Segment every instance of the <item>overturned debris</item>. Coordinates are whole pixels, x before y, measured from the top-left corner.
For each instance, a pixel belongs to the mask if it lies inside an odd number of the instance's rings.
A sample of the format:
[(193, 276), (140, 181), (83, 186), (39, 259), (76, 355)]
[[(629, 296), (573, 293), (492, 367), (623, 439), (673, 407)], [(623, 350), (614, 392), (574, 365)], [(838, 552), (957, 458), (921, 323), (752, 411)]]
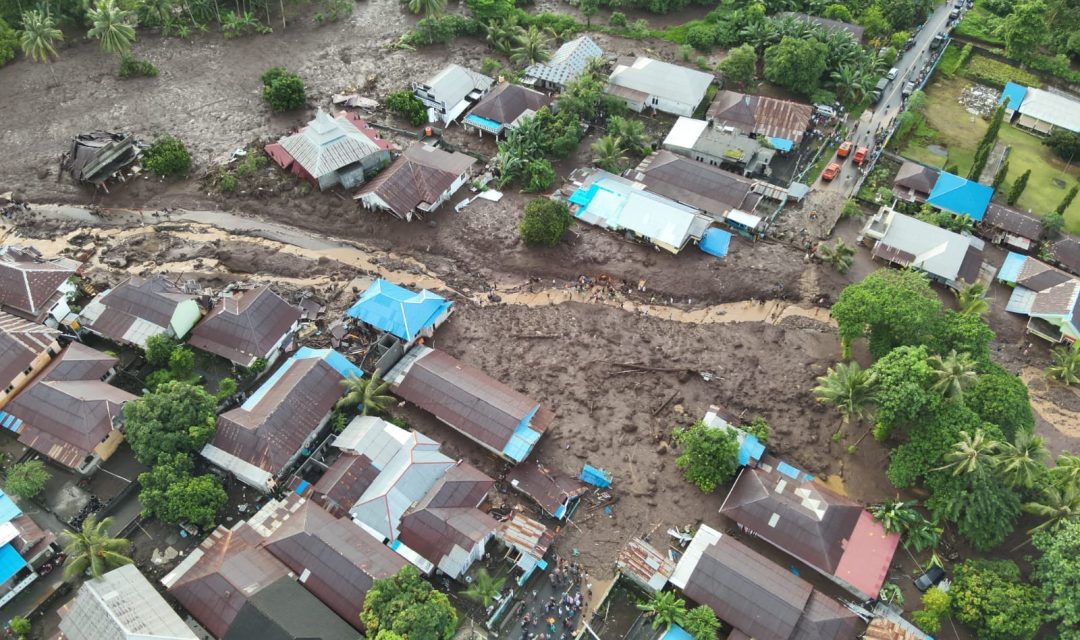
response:
[(114, 177), (119, 175), (122, 170), (135, 162), (141, 154), (142, 150), (140, 143), (130, 134), (101, 131), (95, 131), (76, 135), (73, 139), (70, 151), (64, 154), (61, 161), (62, 170), (68, 172), (75, 181), (105, 188), (105, 182)]

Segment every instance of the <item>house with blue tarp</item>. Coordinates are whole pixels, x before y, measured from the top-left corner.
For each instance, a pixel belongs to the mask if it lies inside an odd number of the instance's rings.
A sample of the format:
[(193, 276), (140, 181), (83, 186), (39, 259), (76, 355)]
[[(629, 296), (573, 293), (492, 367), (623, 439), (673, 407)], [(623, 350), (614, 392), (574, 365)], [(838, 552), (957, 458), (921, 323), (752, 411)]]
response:
[(0, 608), (6, 604), (39, 577), (37, 571), (56, 551), (54, 534), (42, 530), (28, 515), (24, 514), (16, 503), (2, 491), (0, 491)]
[(956, 215), (963, 215), (971, 218), (977, 222), (982, 220), (989, 205), (994, 192), (994, 188), (942, 171), (939, 176), (927, 200), (930, 205)]
[(997, 274), (997, 279), (1014, 287), (1006, 306), (1006, 311), (1029, 317), (1026, 331), (1054, 343), (1071, 343), (1080, 340), (1080, 279), (1028, 256), (1010, 252)]
[(521, 462), (529, 456), (541, 437), (554, 420), (554, 414), (535, 400), (492, 378), (483, 372), (441, 351), (418, 345), (412, 348), (385, 376), (394, 394), (430, 412), (437, 418), (498, 456), (514, 464)]
[(232, 474), (245, 483), (261, 491), (268, 492), (276, 486), (277, 481), (291, 472), (297, 462), (309, 453), (309, 449), (325, 432), (332, 411), (344, 392), (341, 382), (352, 376), (361, 377), (363, 372), (335, 350), (303, 347), (280, 367), (238, 407), (219, 415), (214, 439), (203, 448), (201, 454), (207, 461)]
[(733, 432), (739, 445), (739, 464), (743, 466), (759, 462), (765, 453), (765, 447), (755, 436), (741, 429), (736, 425), (739, 421), (735, 415), (719, 407), (713, 405), (701, 420), (707, 427)]
[(732, 234), (726, 231), (716, 228), (711, 228), (706, 231), (698, 245), (701, 250), (708, 254), (718, 257), (726, 257), (729, 249)]
[(347, 312), (349, 316), (360, 320), (378, 330), (395, 336), (407, 345), (422, 337), (431, 337), (435, 329), (448, 318), (453, 306), (452, 302), (427, 290), (416, 292), (380, 279), (370, 286)]

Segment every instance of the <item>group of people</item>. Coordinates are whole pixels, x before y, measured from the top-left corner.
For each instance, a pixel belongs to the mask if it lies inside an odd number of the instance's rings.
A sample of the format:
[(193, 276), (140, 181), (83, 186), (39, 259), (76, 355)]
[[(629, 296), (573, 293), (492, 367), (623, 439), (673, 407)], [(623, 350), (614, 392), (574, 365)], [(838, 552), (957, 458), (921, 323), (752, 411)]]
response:
[[(543, 612), (526, 612), (521, 620), (522, 635), (520, 640), (569, 640), (574, 634), (578, 615), (582, 613), (591, 584), (586, 585), (587, 594), (583, 595), (580, 586), (582, 580), (586, 575), (579, 563), (559, 559), (556, 566), (548, 575), (556, 594), (549, 597), (543, 607)], [(532, 592), (533, 599), (537, 598), (537, 590)]]

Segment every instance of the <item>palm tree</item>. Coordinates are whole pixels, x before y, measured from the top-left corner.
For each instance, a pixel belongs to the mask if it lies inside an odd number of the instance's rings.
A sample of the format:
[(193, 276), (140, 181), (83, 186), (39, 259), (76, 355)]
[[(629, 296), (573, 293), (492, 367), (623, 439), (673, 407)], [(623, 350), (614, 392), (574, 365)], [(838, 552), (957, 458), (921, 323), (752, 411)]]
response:
[(818, 246), (815, 252), (818, 257), (824, 262), (834, 267), (838, 273), (843, 274), (850, 270), (853, 263), (854, 249), (846, 244), (842, 238), (839, 238), (834, 246), (830, 246), (823, 243)]
[(542, 31), (533, 26), (521, 35), (518, 47), (513, 52), (510, 57), (513, 64), (524, 66), (548, 61), (551, 57), (548, 50), (549, 40)]
[(135, 29), (128, 23), (133, 12), (117, 7), (114, 0), (98, 0), (94, 9), (89, 12), (89, 16), (92, 26), (86, 36), (99, 39), (101, 48), (106, 51), (115, 54), (122, 54), (129, 50), (135, 39)]
[(982, 429), (976, 429), (974, 436), (965, 431), (960, 432), (960, 440), (953, 445), (952, 450), (943, 456), (946, 464), (934, 470), (953, 469), (953, 475), (971, 473), (980, 468), (983, 463), (989, 463), (994, 453), (1001, 445), (996, 441), (987, 439)]
[(946, 399), (962, 400), (964, 391), (976, 381), (977, 375), (974, 369), (974, 362), (967, 353), (958, 353), (953, 349), (943, 358), (939, 355), (932, 356), (928, 361), (934, 380), (930, 388)]
[(69, 581), (81, 575), (89, 568), (91, 575), (95, 578), (101, 577), (106, 572), (117, 567), (132, 563), (132, 559), (122, 554), (130, 548), (130, 543), (127, 539), (110, 537), (107, 532), (113, 521), (111, 516), (98, 522), (93, 514), (83, 521), (81, 531), (77, 532), (64, 531), (60, 534), (67, 556), (64, 566), (64, 578)]
[(472, 582), (466, 590), (461, 594), (477, 603), (486, 608), (490, 602), (501, 594), (506, 579), (502, 577), (494, 577), (489, 574), (485, 568), (480, 568), (474, 577)]
[(871, 415), (875, 400), (874, 388), (877, 380), (876, 373), (870, 370), (863, 370), (857, 362), (838, 363), (835, 368), (829, 368), (826, 375), (818, 378), (818, 386), (812, 390), (818, 402), (834, 406), (839, 410), (846, 425), (851, 419), (866, 420)]
[(621, 144), (621, 149), (627, 153), (636, 155), (640, 153), (645, 145), (645, 139), (646, 133), (644, 125), (641, 121), (617, 116), (609, 119), (609, 133), (619, 139)]
[(384, 411), (395, 402), (395, 398), (386, 392), (390, 385), (382, 379), (380, 370), (376, 370), (370, 378), (364, 378), (350, 373), (348, 378), (339, 382), (346, 390), (346, 395), (338, 401), (337, 407), (360, 406), (362, 415), (369, 415), (369, 413), (380, 413)]
[(146, 26), (153, 26), (160, 27), (164, 33), (172, 22), (174, 5), (174, 0), (141, 0), (136, 9), (138, 24)]
[(1057, 483), (1061, 485), (1080, 483), (1080, 455), (1062, 454), (1057, 458), (1056, 465), (1048, 470), (1051, 477)]
[(763, 49), (774, 42), (779, 32), (767, 21), (757, 21), (747, 25), (740, 30), (740, 36), (742, 40), (750, 44), (755, 48), (756, 52), (760, 55)]
[(1044, 462), (1047, 455), (1047, 449), (1042, 438), (1027, 432), (1021, 432), (1016, 437), (1015, 443), (1002, 442), (993, 458), (997, 470), (1007, 485), (1031, 488), (1034, 484), (1040, 473), (1046, 469)]
[(837, 93), (837, 95), (842, 101), (846, 101), (856, 98), (855, 93), (855, 87), (857, 83), (860, 72), (858, 68), (848, 64), (842, 64), (829, 74), (834, 89)]
[(1066, 385), (1080, 383), (1080, 346), (1080, 342), (1076, 342), (1070, 347), (1056, 347), (1050, 352), (1055, 363), (1046, 369), (1046, 373), (1048, 377), (1054, 378)]
[(626, 156), (622, 154), (622, 141), (618, 138), (610, 134), (600, 138), (593, 143), (591, 147), (593, 154), (593, 161), (596, 166), (612, 173), (620, 173), (623, 163), (627, 160)]
[(907, 530), (903, 536), (903, 544), (905, 548), (913, 548), (917, 554), (928, 548), (934, 548), (938, 545), (943, 529), (921, 517), (919, 522), (913, 525)]
[(403, 0), (409, 10), (414, 14), (424, 14), (425, 17), (432, 17), (444, 14), (447, 4), (446, 0)]
[(1069, 483), (1062, 487), (1052, 486), (1046, 487), (1043, 492), (1043, 498), (1041, 502), (1030, 502), (1023, 505), (1023, 511), (1044, 518), (1044, 522), (1030, 530), (1029, 533), (1044, 529), (1056, 530), (1065, 523), (1073, 521), (1080, 517), (1080, 490), (1075, 483)]
[(914, 508), (916, 501), (896, 501), (870, 506), (869, 510), (874, 520), (881, 524), (886, 533), (894, 533), (903, 534), (919, 522), (922, 518)]
[(987, 289), (984, 283), (976, 282), (968, 285), (965, 281), (959, 290), (954, 291), (959, 307), (959, 313), (965, 315), (976, 315), (981, 316), (988, 312), (989, 306), (987, 299)]
[(494, 20), (485, 26), (485, 39), (488, 45), (502, 53), (507, 54), (518, 45), (524, 32), (521, 27), (514, 23), (506, 20)]
[(668, 627), (674, 624), (681, 624), (685, 619), (687, 613), (685, 601), (669, 591), (656, 593), (648, 602), (638, 602), (637, 608), (646, 612), (647, 616), (652, 618), (652, 628), (657, 630), (661, 625)]
[(49, 15), (39, 10), (24, 11), (22, 15), (23, 28), (20, 34), (20, 46), (24, 54), (36, 62), (46, 63), (59, 58), (54, 46), (55, 41), (63, 41), (63, 33), (56, 27), (55, 20)]

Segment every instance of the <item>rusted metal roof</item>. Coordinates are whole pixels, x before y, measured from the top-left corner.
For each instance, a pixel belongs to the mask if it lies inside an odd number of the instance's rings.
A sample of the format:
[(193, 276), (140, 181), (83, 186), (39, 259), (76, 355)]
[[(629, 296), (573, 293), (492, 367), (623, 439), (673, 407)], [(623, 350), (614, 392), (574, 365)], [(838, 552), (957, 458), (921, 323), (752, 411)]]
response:
[(262, 546), (263, 537), (244, 521), (229, 529), (219, 526), (175, 569), (162, 580), (167, 589), (194, 618), (216, 638), (223, 637), (246, 602), (261, 590), (289, 575), (289, 570)]
[(422, 508), (443, 508), (476, 507), (481, 504), (494, 484), (494, 480), (468, 463), (459, 461), (437, 480), (419, 504)]
[(510, 519), (501, 524), (496, 534), (497, 538), (519, 551), (536, 559), (542, 559), (554, 540), (554, 533), (541, 523), (519, 513), (514, 512)]
[(940, 175), (939, 171), (911, 161), (904, 161), (894, 179), (894, 186), (902, 190), (911, 192), (921, 200), (925, 200), (933, 189)]
[(223, 357), (242, 367), (250, 366), (256, 358), (267, 358), (301, 316), (300, 309), (288, 303), (266, 286), (235, 292), (219, 301), (214, 307), (192, 331), (189, 343), (194, 347)]
[(456, 152), (451, 153), (417, 142), (411, 146), (387, 168), (360, 189), (356, 198), (361, 199), (368, 194), (375, 194), (397, 217), (410, 220), (412, 212), (422, 204), (434, 204), (453, 184), (460, 177), (467, 172), (476, 160), (470, 156)]
[[(401, 520), (399, 540), (408, 547), (444, 571), (449, 567), (442, 563), (453, 555), (466, 555), (477, 545), (493, 534), (498, 528), (498, 521), (477, 508), (461, 508), (421, 508), (405, 515)], [(458, 575), (450, 575), (456, 579)]]
[(813, 109), (810, 105), (763, 96), (745, 94), (728, 90), (720, 90), (709, 107), (706, 118), (719, 127), (730, 126), (738, 129), (745, 135), (755, 134), (788, 140), (798, 146), (810, 125)]
[(457, 430), (501, 455), (523, 422), (528, 422), (529, 429), (539, 434), (544, 432), (554, 419), (554, 414), (532, 399), (514, 390), (477, 369), (439, 350), (429, 350), (415, 360), (394, 392), (404, 399), (428, 411)]
[(664, 554), (640, 538), (633, 538), (620, 551), (617, 557), (616, 563), (622, 573), (654, 592), (661, 591), (675, 570), (675, 563)]
[(755, 181), (744, 177), (673, 153), (667, 150), (660, 150), (642, 160), (632, 177), (646, 186), (649, 190), (679, 202), (702, 210), (716, 218), (725, 219), (732, 209), (752, 214), (763, 197), (754, 191)]
[(983, 251), (973, 245), (969, 245), (957, 273), (957, 280), (962, 280), (969, 283), (977, 282), (981, 270), (983, 255)]
[(337, 517), (344, 517), (353, 505), (358, 500), (377, 478), (380, 472), (366, 455), (343, 452), (330, 466), (314, 486), (312, 498)]
[(0, 306), (7, 310), (20, 312), (29, 319), (37, 320), (60, 296), (59, 287), (77, 272), (75, 263), (66, 259), (51, 261), (43, 259), (36, 251), (18, 247), (0, 247)]
[(863, 637), (866, 640), (921, 640), (918, 636), (905, 630), (895, 623), (883, 618), (876, 618), (870, 622)]
[(554, 97), (508, 82), (504, 82), (488, 93), (472, 110), (470, 114), (505, 125), (511, 124), (528, 111), (536, 111), (552, 103)]
[(915, 260), (916, 256), (910, 253), (894, 247), (885, 244), (879, 240), (875, 245), (872, 251), (872, 257), (880, 258), (892, 263), (899, 264), (903, 266), (910, 266)]
[(211, 444), (218, 449), (269, 473), (273, 476), (277, 475), (302, 446), (304, 442), (331, 410), (342, 394), (340, 382), (343, 378), (341, 374), (321, 358), (290, 359), (283, 367), (288, 367), (280, 376), (263, 384), (270, 387), (260, 391), (240, 407), (222, 414), (218, 417), (216, 434)]
[(122, 404), (136, 397), (101, 380), (118, 360), (76, 342), (70, 344), (17, 396), (5, 407), (5, 411), (23, 422), (19, 430), (19, 441), (65, 466), (76, 468), (109, 436), (120, 419)]
[(249, 523), (266, 537), (265, 548), (298, 576), (303, 586), (358, 631), (364, 630), (359, 618), (366, 595), (375, 580), (392, 576), (407, 564), (405, 560), (348, 519), (338, 519), (311, 501), (290, 493), (284, 501), (271, 501)]
[(568, 501), (581, 496), (589, 491), (589, 487), (578, 479), (552, 467), (545, 466), (537, 462), (533, 463), (527, 462), (517, 466), (508, 473), (505, 479), (513, 487), (533, 500), (546, 512), (554, 517), (561, 518), (565, 516), (563, 507)]
[(185, 293), (161, 275), (148, 278), (133, 276), (96, 298), (84, 308), (81, 316), (84, 326), (110, 340), (121, 343), (128, 342), (127, 337), (128, 330), (139, 321), (148, 323), (164, 334), (168, 331), (177, 306), (186, 301), (196, 299), (196, 296)]
[(858, 636), (864, 624), (857, 616), (838, 602), (816, 590), (811, 594), (791, 637), (791, 640), (849, 640)]
[(1069, 237), (1058, 241), (1051, 246), (1050, 255), (1052, 259), (1074, 274), (1080, 275), (1080, 239)]
[(1074, 279), (1074, 277), (1062, 271), (1029, 257), (1024, 261), (1016, 280), (1016, 284), (1037, 292), (1043, 291)]

